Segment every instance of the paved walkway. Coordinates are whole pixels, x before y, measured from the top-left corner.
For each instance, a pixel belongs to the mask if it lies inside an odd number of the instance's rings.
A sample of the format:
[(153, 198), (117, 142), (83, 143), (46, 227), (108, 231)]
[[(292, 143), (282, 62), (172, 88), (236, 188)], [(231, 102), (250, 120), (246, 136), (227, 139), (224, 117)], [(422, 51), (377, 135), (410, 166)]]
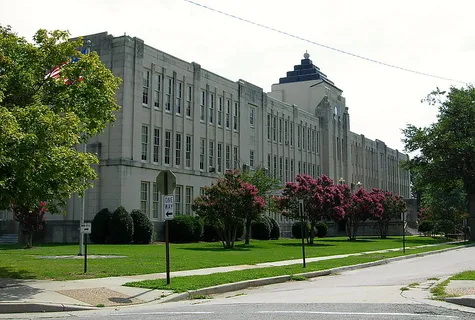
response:
[[(153, 301), (169, 296), (174, 292), (163, 290), (155, 290), (126, 287), (122, 285), (128, 282), (163, 278), (167, 277), (165, 273), (157, 273), (142, 275), (64, 281), (32, 280), (0, 279), (0, 313), (12, 312), (26, 310), (26, 305), (37, 304), (48, 304), (87, 307), (128, 305)], [(297, 264), (302, 263), (301, 259), (261, 263), (250, 265), (240, 265), (171, 272), (171, 277), (212, 274), (240, 270)], [(401, 248), (394, 249), (319, 257), (307, 258), (306, 262), (313, 262), (366, 254), (397, 251)], [(438, 245), (425, 245), (410, 248), (418, 248)], [(475, 282), (471, 287), (475, 288)]]

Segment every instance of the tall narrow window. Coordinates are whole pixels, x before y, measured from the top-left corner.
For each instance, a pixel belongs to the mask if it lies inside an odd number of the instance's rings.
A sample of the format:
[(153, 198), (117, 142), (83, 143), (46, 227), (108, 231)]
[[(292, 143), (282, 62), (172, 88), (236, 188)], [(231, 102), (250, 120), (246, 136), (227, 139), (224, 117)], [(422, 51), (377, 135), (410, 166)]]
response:
[(147, 160), (148, 150), (149, 129), (149, 127), (145, 125), (142, 126), (141, 139), (142, 146), (141, 153), (141, 160), (145, 161)]
[(140, 198), (140, 210), (145, 214), (148, 216), (149, 216), (149, 211), (148, 206), (149, 208), (148, 202), (149, 182), (142, 181), (141, 183)]
[(294, 161), (292, 158), (290, 161), (290, 179), (293, 181), (295, 177), (294, 172)]
[(223, 98), (220, 96), (218, 99), (218, 105), (217, 118), (217, 122), (218, 126), (222, 126), (222, 122), (223, 106)]
[(223, 144), (219, 143), (217, 145), (217, 172), (222, 172), (222, 145)]
[(200, 142), (200, 170), (204, 170), (205, 152), (205, 139), (201, 139)]
[(228, 143), (226, 146), (226, 170), (230, 170), (231, 168), (231, 147)]
[(226, 116), (225, 120), (226, 124), (226, 128), (230, 129), (230, 122), (231, 106), (231, 100), (227, 99), (229, 100), (226, 100), (226, 109), (225, 116)]
[(307, 128), (307, 150), (310, 151), (311, 151), (311, 146), (312, 142), (311, 137), (311, 132), (310, 128)]
[(208, 163), (208, 167), (210, 168), (214, 167), (214, 141), (211, 140), (207, 143), (209, 143), (208, 158), (209, 156)]
[(307, 174), (307, 166), (306, 162), (303, 162), (303, 173), (306, 174)]
[(200, 111), (200, 120), (203, 121), (205, 120), (205, 111), (206, 97), (206, 93), (205, 91), (201, 91)]
[(283, 163), (283, 159), (281, 156), (279, 159), (279, 177), (282, 182), (283, 180), (283, 170), (284, 172)]
[(186, 114), (187, 117), (191, 117), (192, 111), (192, 102), (193, 90), (191, 85), (188, 85), (187, 87), (187, 91)]
[(289, 160), (287, 157), (285, 160), (285, 181), (289, 181)]
[(143, 87), (143, 91), (142, 102), (144, 106), (148, 106), (149, 89), (150, 79), (150, 72), (148, 71), (144, 71), (143, 73), (142, 71), (143, 79), (142, 83)]
[(249, 108), (249, 116), (250, 126), (253, 127), (255, 123), (255, 108), (251, 108), (253, 107)]
[(293, 146), (294, 136), (294, 129), (293, 122), (290, 122), (290, 145)]
[(315, 134), (316, 130), (312, 130), (311, 137), (311, 148), (312, 152), (315, 152), (315, 145), (316, 143), (315, 138), (316, 140)]
[(187, 168), (191, 168), (191, 161), (192, 143), (192, 137), (188, 135), (186, 137), (186, 148), (185, 161), (185, 165)]
[(302, 146), (305, 151), (306, 148), (306, 127), (303, 127), (302, 125)]
[(193, 187), (186, 187), (185, 192), (185, 214), (190, 215), (192, 214), (191, 205), (192, 207), (193, 193)]
[(166, 96), (165, 109), (168, 111), (172, 110), (171, 109), (171, 104), (172, 86), (173, 80), (172, 78), (168, 78), (168, 83), (167, 87)]
[(215, 98), (214, 94), (210, 94), (209, 111), (209, 123), (212, 124), (214, 123), (214, 106)]
[(320, 151), (320, 138), (318, 130), (316, 133), (316, 150), (318, 154)]
[(239, 169), (239, 152), (238, 147), (234, 147), (233, 151), (234, 161), (234, 169)]
[(182, 213), (182, 186), (176, 186), (175, 193), (175, 198), (174, 196), (175, 203), (174, 214), (179, 215)]
[(298, 161), (298, 174), (302, 174), (302, 168), (301, 161)]
[(267, 116), (267, 139), (270, 140), (271, 138), (271, 116), (269, 113)]
[(284, 140), (287, 145), (288, 142), (288, 120), (285, 120), (284, 125)]
[(297, 130), (297, 147), (300, 148), (301, 148), (301, 127), (302, 126), (298, 125)]
[(239, 110), (238, 108), (238, 104), (236, 101), (234, 104), (233, 122), (233, 126), (234, 130), (238, 130), (238, 117), (239, 119), (238, 114)]
[(182, 141), (182, 137), (181, 133), (176, 133), (176, 137), (175, 142), (176, 146), (175, 147), (175, 164), (176, 166), (180, 166), (181, 164), (181, 157)]
[(159, 108), (160, 106), (160, 102), (161, 84), (161, 75), (159, 74), (155, 74), (153, 79), (154, 83), (153, 85), (154, 87), (154, 106), (155, 108)]
[(170, 165), (170, 161), (171, 145), (171, 132), (169, 131), (165, 131), (165, 157), (164, 161), (166, 165)]
[(274, 155), (273, 164), (273, 173), (274, 179), (276, 179), (278, 175), (277, 164), (277, 156)]
[(282, 143), (283, 137), (283, 125), (282, 121), (283, 121), (280, 117), (279, 119), (279, 143)]
[(277, 140), (277, 118), (275, 115), (273, 118), (273, 141), (276, 142)]
[(267, 161), (267, 168), (270, 172), (271, 168), (271, 154), (268, 154)]
[(158, 163), (159, 161), (160, 140), (160, 129), (158, 128), (154, 128), (153, 150), (153, 162)]
[(182, 105), (181, 103), (182, 99), (182, 91), (183, 83), (179, 81), (177, 81), (176, 86), (176, 94), (175, 109), (177, 114), (181, 114), (182, 110), (181, 112)]
[(152, 198), (153, 203), (153, 207), (152, 218), (155, 219), (159, 219), (159, 212), (160, 208), (159, 203), (159, 199), (160, 199), (158, 187), (156, 183), (154, 181), (153, 186), (153, 200)]
[(252, 169), (254, 166), (254, 150), (250, 150), (249, 163), (249, 165)]

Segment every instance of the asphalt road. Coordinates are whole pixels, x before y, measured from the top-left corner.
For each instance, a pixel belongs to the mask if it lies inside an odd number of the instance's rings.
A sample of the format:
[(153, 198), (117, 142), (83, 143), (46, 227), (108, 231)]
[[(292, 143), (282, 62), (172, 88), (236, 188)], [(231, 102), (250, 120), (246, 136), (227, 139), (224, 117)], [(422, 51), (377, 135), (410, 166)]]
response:
[[(315, 278), (308, 281), (292, 282), (249, 289), (215, 296), (211, 299), (203, 300), (194, 300), (162, 304), (151, 304), (113, 310), (102, 310), (98, 312), (84, 312), (64, 314), (49, 314), (48, 317), (67, 316), (76, 319), (111, 319), (128, 320), (163, 319), (238, 319), (243, 320), (284, 319), (288, 320), (299, 319), (384, 319), (475, 319), (475, 309), (466, 308), (427, 299), (428, 293), (427, 289), (435, 281), (428, 278), (443, 278), (458, 272), (475, 268), (475, 247), (471, 247), (439, 254), (394, 262), (385, 265), (350, 271), (337, 275)], [(400, 288), (418, 282), (417, 288), (401, 292)], [(34, 318), (24, 314), (21, 318)]]

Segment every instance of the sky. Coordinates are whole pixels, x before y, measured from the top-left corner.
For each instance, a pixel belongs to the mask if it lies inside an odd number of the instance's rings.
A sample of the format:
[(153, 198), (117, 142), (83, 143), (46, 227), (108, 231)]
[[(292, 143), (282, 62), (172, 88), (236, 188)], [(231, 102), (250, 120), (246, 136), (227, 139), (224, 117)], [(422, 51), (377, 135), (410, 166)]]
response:
[[(437, 108), (420, 102), (424, 97), (437, 87), (444, 90), (466, 84), (419, 75), (387, 67), (347, 55), (222, 15), (182, 0), (84, 0), (80, 1), (34, 0), (0, 0), (0, 24), (10, 26), (20, 35), (30, 40), (39, 28), (68, 30), (73, 37), (106, 31), (114, 36), (127, 35), (143, 39), (146, 44), (190, 62), (198, 62), (203, 68), (235, 81), (242, 79), (261, 87), (266, 91), (297, 64), (307, 50), (314, 63), (342, 90), (349, 108), (352, 131), (385, 142), (390, 148), (404, 150), (401, 130), (408, 124), (425, 127), (436, 121)], [(475, 2), (470, 0), (404, 0), (394, 1), (366, 0), (292, 0), (193, 0), (198, 3), (331, 47), (404, 68), (470, 83), (475, 72), (474, 56), (475, 52), (475, 21), (472, 17), (475, 9)]]

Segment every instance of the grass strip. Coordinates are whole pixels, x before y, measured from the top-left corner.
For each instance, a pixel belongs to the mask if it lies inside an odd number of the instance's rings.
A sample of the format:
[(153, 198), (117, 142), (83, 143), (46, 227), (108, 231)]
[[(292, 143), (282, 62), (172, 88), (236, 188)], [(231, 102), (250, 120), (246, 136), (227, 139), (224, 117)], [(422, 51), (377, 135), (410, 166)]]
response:
[(339, 267), (348, 266), (377, 261), (389, 258), (426, 252), (435, 251), (456, 246), (457, 245), (442, 245), (437, 247), (422, 248), (407, 250), (405, 254), (401, 251), (353, 256), (307, 263), (307, 267), (303, 268), (301, 264), (296, 264), (284, 266), (259, 268), (204, 275), (173, 277), (170, 285), (167, 285), (165, 279), (148, 280), (126, 283), (125, 286), (152, 289), (167, 290), (171, 290), (177, 293), (200, 289), (218, 285), (243, 281), (278, 276), (288, 275), (292, 276), (300, 273), (325, 270)]

